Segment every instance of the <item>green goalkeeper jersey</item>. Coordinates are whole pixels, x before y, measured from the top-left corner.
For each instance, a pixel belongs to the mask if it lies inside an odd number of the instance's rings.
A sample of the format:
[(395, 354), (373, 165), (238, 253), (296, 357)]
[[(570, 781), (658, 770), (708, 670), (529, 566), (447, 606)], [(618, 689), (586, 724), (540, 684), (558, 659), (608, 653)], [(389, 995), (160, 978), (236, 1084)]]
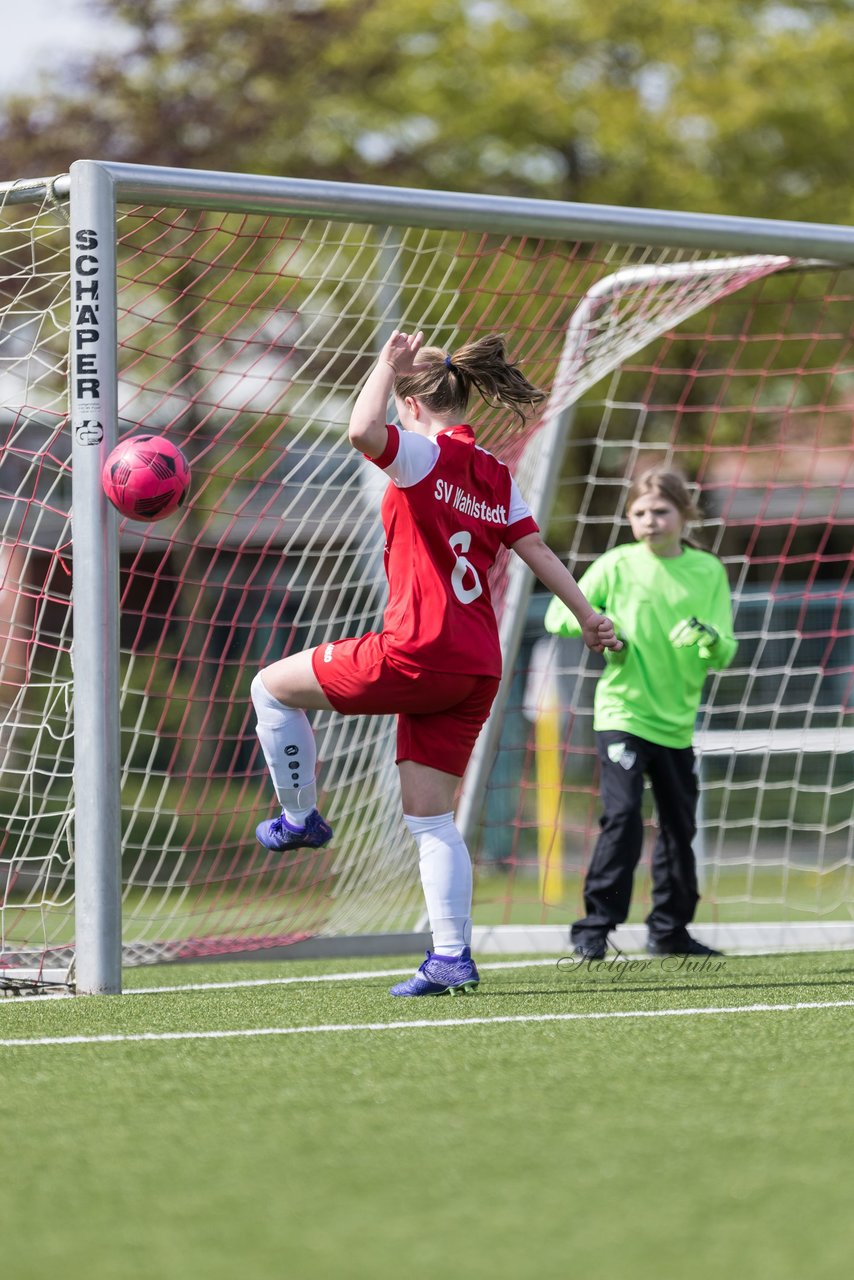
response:
[[(680, 748), (690, 746), (707, 669), (727, 667), (736, 653), (729, 586), (722, 563), (710, 553), (685, 545), (681, 555), (662, 559), (640, 542), (615, 547), (592, 564), (578, 582), (590, 605), (611, 618), (619, 635), (626, 641), (625, 652), (605, 652), (606, 667), (597, 683), (594, 701), (594, 729), (626, 731), (656, 744)], [(677, 649), (668, 638), (676, 622), (693, 617), (717, 631), (718, 639), (709, 649), (696, 644)], [(554, 635), (575, 636), (582, 632), (577, 620), (559, 599), (553, 598), (546, 613), (545, 628)]]

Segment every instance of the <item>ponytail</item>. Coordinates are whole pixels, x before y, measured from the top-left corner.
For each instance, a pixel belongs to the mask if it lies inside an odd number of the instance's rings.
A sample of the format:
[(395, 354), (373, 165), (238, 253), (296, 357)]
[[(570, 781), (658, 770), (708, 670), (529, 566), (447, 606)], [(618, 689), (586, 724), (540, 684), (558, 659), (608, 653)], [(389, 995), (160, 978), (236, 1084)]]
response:
[(394, 391), (401, 398), (418, 397), (431, 412), (441, 415), (456, 413), (463, 417), (474, 388), (487, 403), (511, 409), (522, 426), (531, 411), (546, 398), (546, 393), (531, 384), (516, 364), (507, 358), (505, 338), (501, 335), (487, 335), (466, 343), (451, 354), (434, 347), (421, 348), (415, 369), (395, 380)]

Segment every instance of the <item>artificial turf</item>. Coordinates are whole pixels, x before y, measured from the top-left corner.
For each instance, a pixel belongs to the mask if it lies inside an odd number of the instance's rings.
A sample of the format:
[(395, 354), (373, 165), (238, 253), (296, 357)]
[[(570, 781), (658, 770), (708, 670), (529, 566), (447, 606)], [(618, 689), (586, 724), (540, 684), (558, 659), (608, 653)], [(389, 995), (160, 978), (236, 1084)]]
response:
[[(474, 998), (395, 1001), (388, 997), (389, 970), (408, 970), (406, 959), (161, 967), (128, 972), (124, 997), (0, 1002), (5, 1187), (0, 1201), (5, 1271), (17, 1280), (114, 1278), (361, 1277), (561, 1277), (604, 1273), (626, 1280), (721, 1277), (726, 1271), (755, 1280), (821, 1280), (845, 1273), (850, 1255), (851, 1039), (854, 992), (854, 954), (740, 958), (702, 969), (649, 960), (624, 969), (543, 961), (521, 968), (481, 956), (483, 984)], [(44, 1044), (48, 1038), (140, 1035), (177, 1038)], [(292, 982), (350, 972), (375, 975)]]

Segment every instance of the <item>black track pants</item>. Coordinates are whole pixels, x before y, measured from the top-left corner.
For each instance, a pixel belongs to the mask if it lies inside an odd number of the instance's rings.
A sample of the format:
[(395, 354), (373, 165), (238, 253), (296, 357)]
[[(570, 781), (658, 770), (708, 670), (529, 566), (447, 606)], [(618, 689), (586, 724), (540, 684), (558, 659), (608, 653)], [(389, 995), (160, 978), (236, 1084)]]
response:
[(585, 917), (573, 924), (571, 935), (574, 944), (601, 940), (608, 931), (627, 919), (635, 870), (641, 855), (643, 840), (642, 801), (645, 775), (649, 777), (655, 801), (659, 829), (652, 856), (652, 908), (646, 920), (651, 940), (681, 938), (693, 916), (699, 898), (693, 840), (696, 831), (697, 781), (693, 749), (664, 747), (621, 731), (603, 731), (596, 734), (600, 768), (600, 791), (603, 808), (598, 838), (584, 884)]

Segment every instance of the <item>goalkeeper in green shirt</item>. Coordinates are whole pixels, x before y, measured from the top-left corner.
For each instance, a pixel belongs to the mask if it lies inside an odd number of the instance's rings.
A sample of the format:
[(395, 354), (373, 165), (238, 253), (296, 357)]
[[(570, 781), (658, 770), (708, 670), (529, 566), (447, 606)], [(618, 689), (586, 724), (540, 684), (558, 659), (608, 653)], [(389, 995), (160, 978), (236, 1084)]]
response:
[[(707, 670), (728, 667), (736, 652), (729, 587), (722, 562), (686, 539), (685, 527), (697, 514), (684, 478), (660, 466), (646, 471), (633, 483), (625, 505), (635, 542), (613, 548), (591, 565), (578, 584), (591, 605), (611, 617), (624, 649), (604, 652), (606, 666), (596, 685), (593, 720), (600, 766), (601, 828), (584, 884), (585, 916), (572, 925), (571, 938), (577, 955), (598, 959), (605, 955), (608, 933), (628, 916), (634, 876), (643, 844), (642, 801), (645, 775), (650, 780), (658, 816), (658, 834), (652, 856), (652, 904), (647, 920), (649, 953), (655, 955), (717, 955), (687, 932), (699, 899), (693, 842), (698, 791), (692, 736)], [(544, 623), (550, 633), (567, 636), (579, 635), (578, 622), (559, 599), (552, 598)]]

